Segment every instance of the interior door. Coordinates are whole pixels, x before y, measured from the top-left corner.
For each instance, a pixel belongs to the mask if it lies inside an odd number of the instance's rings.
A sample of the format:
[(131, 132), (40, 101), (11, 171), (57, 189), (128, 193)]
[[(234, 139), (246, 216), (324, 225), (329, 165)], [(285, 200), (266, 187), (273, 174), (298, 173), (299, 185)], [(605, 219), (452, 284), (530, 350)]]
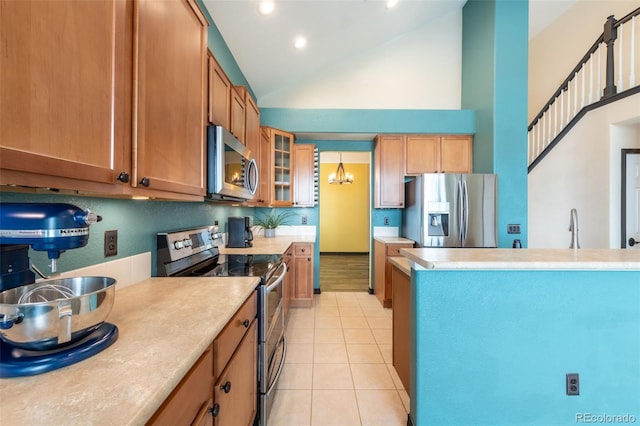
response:
[(625, 190), (623, 203), (626, 207), (624, 209), (625, 218), (622, 239), (622, 247), (629, 248), (640, 249), (640, 153), (628, 153), (625, 156)]

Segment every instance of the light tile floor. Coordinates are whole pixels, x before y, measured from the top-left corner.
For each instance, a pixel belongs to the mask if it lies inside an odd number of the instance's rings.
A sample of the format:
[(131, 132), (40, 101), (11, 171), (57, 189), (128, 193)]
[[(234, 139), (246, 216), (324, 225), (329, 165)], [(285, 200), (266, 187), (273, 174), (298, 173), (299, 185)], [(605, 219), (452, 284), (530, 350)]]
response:
[(409, 406), (409, 398), (392, 364), (392, 309), (384, 309), (374, 295), (363, 292), (356, 293), (340, 292), (324, 292), (316, 296), (313, 308), (291, 308), (287, 329), (287, 358), (277, 386), (278, 390), (268, 422), (269, 426), (335, 425), (340, 426), (406, 425)]

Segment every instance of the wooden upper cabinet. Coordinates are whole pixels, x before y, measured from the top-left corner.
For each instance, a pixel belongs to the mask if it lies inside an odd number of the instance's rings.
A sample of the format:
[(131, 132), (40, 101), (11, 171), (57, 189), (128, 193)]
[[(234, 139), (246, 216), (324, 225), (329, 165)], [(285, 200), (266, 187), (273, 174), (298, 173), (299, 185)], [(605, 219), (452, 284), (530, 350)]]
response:
[(472, 173), (472, 148), (473, 137), (470, 135), (446, 135), (441, 137), (440, 152), (440, 171), (444, 173)]
[(259, 181), (258, 188), (252, 201), (257, 205), (262, 206), (268, 206), (271, 202), (271, 188), (273, 176), (271, 161), (273, 151), (271, 137), (269, 129), (265, 127), (260, 127), (260, 150), (259, 161), (257, 160), (259, 171)]
[(230, 129), (231, 93), (232, 86), (230, 81), (226, 74), (213, 55), (210, 50), (208, 52), (208, 121), (212, 124), (221, 126), (226, 129)]
[(404, 186), (405, 164), (405, 138), (401, 135), (381, 135), (376, 138), (374, 151), (375, 161), (374, 188), (374, 208), (400, 208), (404, 207)]
[(407, 175), (415, 175), (425, 173), (472, 173), (472, 135), (406, 135), (406, 164), (405, 171)]
[(247, 201), (246, 205), (261, 205), (261, 196), (260, 185), (263, 178), (262, 169), (261, 140), (260, 115), (259, 109), (256, 103), (251, 96), (248, 90), (243, 86), (238, 86), (238, 88), (244, 96), (245, 108), (245, 145), (251, 152), (257, 163), (259, 175), (258, 186), (253, 199)]
[(138, 83), (134, 89), (134, 120), (136, 127), (134, 134), (134, 184), (156, 190), (199, 195), (205, 195), (205, 93), (207, 21), (195, 0), (168, 1), (138, 0), (134, 12), (134, 24), (137, 69), (133, 81)]
[(275, 206), (286, 207), (292, 206), (294, 189), (293, 174), (295, 158), (293, 149), (294, 145), (294, 135), (278, 129), (266, 127), (266, 131), (270, 134), (270, 164), (271, 166), (269, 180), (269, 205)]
[(231, 104), (230, 127), (230, 131), (241, 143), (245, 144), (245, 102), (244, 97), (236, 87), (232, 87), (231, 94)]
[[(9, 175), (16, 172), (27, 172), (30, 179), (38, 174), (93, 182), (113, 184), (120, 172), (130, 173), (130, 165), (125, 159), (130, 146), (131, 33), (131, 3), (120, 1), (84, 2), (60, 0), (34, 3), (26, 1), (3, 1), (0, 7), (0, 166), (3, 170), (1, 183), (31, 184), (35, 182), (12, 181)], [(50, 178), (39, 182), (45, 182), (52, 187)], [(105, 185), (116, 188), (122, 185)]]
[(311, 144), (294, 144), (294, 156), (295, 160), (294, 175), (294, 195), (293, 206), (298, 207), (313, 207), (315, 203), (315, 145)]
[(427, 135), (413, 135), (406, 137), (406, 166), (405, 170), (407, 175), (427, 173), (435, 173), (440, 171), (440, 137)]

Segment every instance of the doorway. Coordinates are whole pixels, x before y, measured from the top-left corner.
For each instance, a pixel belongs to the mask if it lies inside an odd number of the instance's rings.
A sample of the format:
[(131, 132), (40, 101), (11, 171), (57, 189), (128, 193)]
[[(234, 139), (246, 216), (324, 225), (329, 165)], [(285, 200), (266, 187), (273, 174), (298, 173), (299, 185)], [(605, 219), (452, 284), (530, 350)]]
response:
[[(370, 232), (371, 191), (370, 174), (371, 152), (324, 151), (320, 153), (319, 178), (319, 215), (320, 287), (321, 291), (368, 291), (369, 286), (370, 256), (369, 250), (371, 237)], [(337, 171), (341, 159), (346, 173), (353, 175), (353, 184), (329, 184), (329, 175)]]
[(622, 200), (621, 213), (622, 211), (621, 226), (621, 248), (631, 248), (640, 249), (640, 149), (622, 149), (622, 174), (621, 178)]

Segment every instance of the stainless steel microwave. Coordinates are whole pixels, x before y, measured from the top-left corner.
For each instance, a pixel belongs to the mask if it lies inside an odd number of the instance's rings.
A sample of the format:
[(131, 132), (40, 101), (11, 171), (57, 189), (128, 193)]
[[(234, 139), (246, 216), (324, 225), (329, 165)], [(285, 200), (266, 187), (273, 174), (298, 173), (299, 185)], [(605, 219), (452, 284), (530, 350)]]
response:
[(241, 143), (227, 130), (220, 126), (211, 126), (207, 130), (207, 199), (221, 201), (244, 201), (252, 198), (258, 186), (258, 168), (252, 152)]

